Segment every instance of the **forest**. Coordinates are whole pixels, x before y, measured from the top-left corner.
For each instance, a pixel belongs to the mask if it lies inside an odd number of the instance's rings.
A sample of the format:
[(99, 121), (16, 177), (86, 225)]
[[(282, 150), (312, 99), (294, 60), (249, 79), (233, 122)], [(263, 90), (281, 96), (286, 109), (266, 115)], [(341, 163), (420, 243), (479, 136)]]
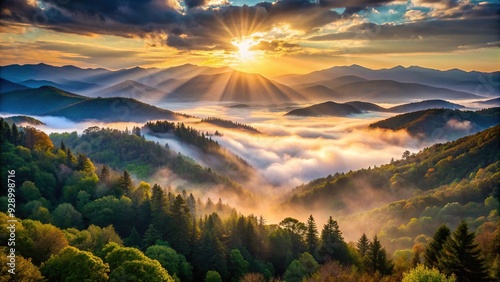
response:
[[(380, 208), (349, 216), (380, 225), (380, 232), (374, 233), (368, 225), (358, 229), (358, 240), (347, 241), (342, 230), (349, 229), (332, 215), (324, 222), (317, 222), (312, 213), (306, 222), (288, 216), (276, 224), (270, 223), (260, 214), (243, 214), (222, 199), (202, 199), (197, 194), (139, 180), (150, 175), (164, 165), (194, 183), (222, 183), (239, 193), (245, 189), (227, 178), (199, 165), (159, 144), (144, 139), (137, 128), (123, 131), (91, 127), (82, 134), (68, 133), (48, 135), (32, 127), (19, 127), (0, 119), (2, 178), (6, 180), (8, 171), (15, 170), (15, 188), (2, 181), (0, 243), (6, 247), (10, 236), (6, 220), (13, 218), (17, 219), (15, 248), (17, 281), (172, 281), (423, 281), (492, 281), (500, 279), (499, 179), (498, 134), (499, 126), (456, 141), (430, 147), (417, 154), (405, 154), (402, 159), (382, 167), (330, 176), (296, 188), (300, 192), (286, 204), (301, 205), (310, 197), (323, 197), (325, 191), (352, 186), (356, 175), (390, 174), (390, 182), (383, 189), (403, 189), (411, 183), (415, 183), (410, 196), (391, 202)], [(173, 132), (181, 140), (207, 148), (218, 145), (205, 136), (181, 125), (162, 123), (148, 126), (158, 132)], [(1, 281), (13, 281), (7, 275), (9, 249), (3, 247)], [(15, 195), (15, 214), (6, 209), (10, 200), (8, 192)], [(412, 218), (408, 224), (403, 224), (405, 218)]]

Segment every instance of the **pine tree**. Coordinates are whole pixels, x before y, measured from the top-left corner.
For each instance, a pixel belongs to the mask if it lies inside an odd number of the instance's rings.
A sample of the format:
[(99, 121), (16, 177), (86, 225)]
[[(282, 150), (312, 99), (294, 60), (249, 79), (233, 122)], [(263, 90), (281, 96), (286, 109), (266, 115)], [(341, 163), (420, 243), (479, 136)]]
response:
[(168, 232), (167, 241), (170, 242), (173, 248), (180, 253), (186, 256), (190, 255), (190, 237), (192, 230), (192, 222), (190, 212), (188, 206), (180, 194), (175, 199), (170, 209), (170, 222)]
[(313, 255), (317, 252), (319, 237), (318, 239), (318, 232), (316, 224), (314, 219), (312, 215), (309, 216), (307, 223), (306, 239), (306, 243), (308, 250), (308, 252)]
[(373, 240), (369, 245), (365, 261), (365, 265), (368, 271), (374, 273), (378, 272), (383, 275), (388, 275), (392, 273), (393, 265), (387, 258), (386, 250), (381, 246), (381, 244), (376, 235)]
[(66, 147), (63, 141), (61, 139), (60, 146), (60, 150), (65, 151), (66, 151)]
[(439, 256), (444, 244), (451, 234), (450, 229), (445, 225), (441, 225), (438, 229), (434, 235), (432, 241), (428, 245), (426, 249), (424, 254), (425, 264), (428, 268), (438, 267), (438, 260)]
[(12, 142), (15, 146), (19, 145), (21, 140), (20, 139), (20, 135), (17, 127), (15, 123), (12, 124), (11, 134)]
[(340, 262), (344, 264), (350, 263), (350, 258), (347, 245), (343, 238), (337, 222), (330, 216), (321, 233), (321, 246), (318, 253), (320, 257), (324, 260), (332, 259)]
[(120, 179), (119, 185), (121, 190), (124, 195), (128, 195), (131, 190), (133, 186), (132, 181), (130, 175), (127, 170), (124, 170), (122, 177)]
[(110, 172), (108, 166), (104, 165), (103, 164), (100, 175), (100, 180), (104, 182), (107, 182), (109, 180)]
[(481, 251), (478, 247), (478, 244), (474, 243), (475, 237), (474, 232), (470, 232), (466, 223), (462, 221), (457, 228), (445, 243), (438, 260), (440, 269), (447, 275), (455, 274), (457, 278), (457, 282), (461, 282), (486, 281), (488, 278), (488, 274), (484, 259), (481, 256)]
[(368, 238), (364, 232), (358, 241), (356, 246), (357, 246), (358, 251), (360, 254), (363, 259), (366, 255), (367, 254), (370, 243), (369, 239)]

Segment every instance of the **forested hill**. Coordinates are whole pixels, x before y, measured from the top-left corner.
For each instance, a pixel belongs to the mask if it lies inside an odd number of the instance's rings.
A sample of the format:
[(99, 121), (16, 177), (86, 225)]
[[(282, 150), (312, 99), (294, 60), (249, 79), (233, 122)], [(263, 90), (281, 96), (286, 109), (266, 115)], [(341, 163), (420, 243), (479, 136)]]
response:
[(455, 141), (442, 144), (438, 144), (423, 150), (417, 154), (404, 153), (404, 159), (376, 168), (358, 170), (317, 179), (294, 189), (293, 194), (285, 204), (297, 208), (301, 207), (305, 210), (312, 205), (327, 210), (334, 211), (338, 214), (346, 214), (371, 209), (394, 200), (406, 198), (419, 191), (424, 191), (453, 183), (458, 182), (481, 169), (500, 161), (500, 152), (499, 147), (500, 137), (500, 125), (470, 136)]
[[(243, 197), (248, 197), (249, 195), (240, 185), (235, 183), (228, 178), (217, 174), (209, 168), (204, 168), (189, 158), (180, 154), (170, 150), (166, 147), (152, 141), (148, 141), (140, 135), (140, 129), (136, 127), (131, 132), (112, 129), (107, 129), (95, 127), (91, 127), (84, 131), (83, 135), (79, 135), (75, 132), (69, 133), (54, 133), (49, 136), (55, 144), (59, 144), (63, 143), (73, 151), (85, 154), (94, 161), (101, 164), (105, 164), (115, 169), (123, 170), (127, 170), (141, 179), (149, 179), (159, 173), (165, 182), (173, 181), (178, 178), (182, 179), (198, 186), (202, 186), (209, 190), (211, 186), (221, 185), (225, 192)], [(166, 168), (174, 174), (166, 176), (161, 174), (161, 171)]]
[[(248, 181), (254, 172), (253, 168), (243, 159), (222, 147), (219, 143), (211, 138), (210, 133), (206, 134), (186, 125), (183, 123), (175, 123), (166, 121), (147, 122), (144, 127), (146, 133), (162, 138), (166, 138), (167, 144), (169, 138), (174, 138), (186, 145), (190, 145), (196, 149), (196, 159), (211, 167), (211, 169), (236, 181)], [(219, 131), (215, 131), (214, 135), (220, 135)]]
[(477, 111), (466, 111), (446, 109), (432, 109), (413, 112), (399, 115), (371, 124), (370, 128), (378, 128), (394, 130), (406, 129), (411, 135), (423, 138), (437, 140), (453, 140), (467, 135), (472, 134), (493, 126), (500, 124), (500, 108), (496, 107)]
[[(255, 128), (249, 125), (219, 118), (214, 117), (210, 117), (208, 118), (204, 118), (199, 122), (202, 123), (207, 123), (215, 125), (221, 127), (225, 128), (241, 130), (246, 132), (259, 134), (261, 132)], [(242, 105), (234, 105), (230, 107), (236, 107)]]

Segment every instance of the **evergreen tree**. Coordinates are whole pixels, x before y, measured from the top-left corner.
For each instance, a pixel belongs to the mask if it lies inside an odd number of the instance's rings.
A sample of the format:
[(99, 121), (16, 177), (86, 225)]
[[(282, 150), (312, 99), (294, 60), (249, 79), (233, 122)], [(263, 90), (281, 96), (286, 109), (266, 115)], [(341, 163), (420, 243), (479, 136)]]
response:
[(393, 265), (387, 258), (386, 250), (382, 248), (381, 244), (376, 235), (373, 240), (370, 244), (367, 253), (365, 261), (365, 265), (368, 271), (374, 273), (378, 272), (383, 275), (389, 275), (392, 273)]
[(350, 263), (350, 257), (347, 245), (343, 238), (342, 234), (339, 228), (337, 221), (333, 220), (331, 216), (330, 216), (321, 233), (321, 246), (319, 250), (319, 255), (323, 261), (330, 259), (336, 260), (343, 264)]
[(488, 274), (484, 259), (481, 256), (481, 251), (478, 247), (478, 244), (474, 243), (475, 237), (474, 232), (470, 232), (466, 223), (462, 221), (457, 228), (445, 243), (438, 259), (440, 269), (447, 275), (455, 274), (457, 278), (457, 282), (463, 282), (484, 281), (488, 280)]
[(318, 239), (318, 232), (316, 224), (314, 219), (312, 215), (310, 215), (307, 222), (306, 241), (307, 248), (309, 253), (313, 255), (317, 252), (319, 237)]
[(428, 268), (438, 267), (438, 259), (444, 244), (451, 234), (450, 229), (445, 225), (441, 225), (435, 233), (432, 240), (428, 245), (426, 249), (424, 254), (425, 264)]
[(109, 180), (110, 172), (108, 166), (104, 165), (103, 164), (100, 174), (100, 180), (104, 182), (107, 182)]
[(66, 147), (63, 141), (61, 139), (60, 146), (60, 150), (61, 150), (65, 152), (66, 151)]
[(358, 241), (356, 247), (357, 245), (357, 249), (363, 259), (365, 257), (367, 253), (369, 248), (370, 242), (368, 238), (364, 232)]
[(192, 221), (188, 206), (180, 194), (175, 199), (170, 209), (170, 222), (168, 232), (167, 241), (170, 242), (173, 248), (180, 253), (188, 257), (190, 253), (190, 236), (192, 229)]
[(12, 143), (16, 146), (20, 144), (21, 140), (19, 131), (15, 123), (13, 123), (12, 126), (11, 133), (11, 137)]
[(131, 190), (133, 186), (132, 181), (130, 175), (127, 170), (124, 170), (122, 177), (120, 179), (119, 183), (119, 187), (121, 191), (124, 195), (128, 195)]

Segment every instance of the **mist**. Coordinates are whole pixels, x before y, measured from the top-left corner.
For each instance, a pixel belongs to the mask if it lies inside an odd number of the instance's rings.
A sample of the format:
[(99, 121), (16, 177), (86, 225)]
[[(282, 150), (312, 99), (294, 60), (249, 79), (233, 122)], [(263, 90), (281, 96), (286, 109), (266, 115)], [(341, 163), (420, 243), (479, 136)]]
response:
[[(222, 146), (245, 160), (253, 167), (249, 169), (250, 180), (240, 184), (253, 195), (244, 197), (229, 193), (222, 187), (206, 187), (206, 185), (194, 184), (185, 179), (180, 179), (168, 169), (162, 167), (149, 179), (139, 179), (169, 187), (178, 192), (185, 190), (204, 200), (209, 197), (214, 200), (222, 198), (223, 202), (231, 205), (244, 214), (257, 214), (265, 216), (270, 223), (277, 223), (287, 216), (293, 216), (304, 221), (313, 210), (319, 211), (314, 206), (310, 206), (310, 212), (302, 210), (294, 210), (289, 207), (285, 210), (279, 205), (293, 188), (317, 178), (358, 169), (382, 165), (388, 163), (393, 159), (399, 159), (404, 151), (416, 152), (429, 145), (411, 136), (405, 131), (390, 131), (378, 129), (368, 129), (368, 125), (392, 115), (385, 113), (373, 113), (347, 117), (295, 117), (283, 116), (288, 109), (260, 106), (241, 109), (229, 108), (226, 104), (180, 103), (168, 105), (170, 109), (198, 117), (216, 117), (250, 125), (259, 130), (263, 134), (255, 134), (236, 129), (223, 128), (207, 123), (199, 123), (197, 118), (185, 119), (185, 124), (203, 132), (214, 133), (217, 129), (223, 136), (211, 136)], [(47, 125), (35, 126), (47, 133), (76, 131), (80, 134), (87, 128), (92, 126), (107, 127), (122, 130), (136, 126), (141, 127), (145, 124), (132, 122), (118, 123), (105, 123), (93, 121), (75, 122), (59, 117), (42, 116), (37, 118)], [(143, 128), (143, 133), (146, 139), (163, 145), (168, 144), (169, 149), (191, 158), (206, 168), (212, 165), (196, 147), (179, 142), (174, 136), (152, 136)], [(324, 214), (316, 214), (319, 222), (323, 222), (332, 212), (324, 210)], [(366, 195), (372, 192), (370, 187), (364, 187)]]

